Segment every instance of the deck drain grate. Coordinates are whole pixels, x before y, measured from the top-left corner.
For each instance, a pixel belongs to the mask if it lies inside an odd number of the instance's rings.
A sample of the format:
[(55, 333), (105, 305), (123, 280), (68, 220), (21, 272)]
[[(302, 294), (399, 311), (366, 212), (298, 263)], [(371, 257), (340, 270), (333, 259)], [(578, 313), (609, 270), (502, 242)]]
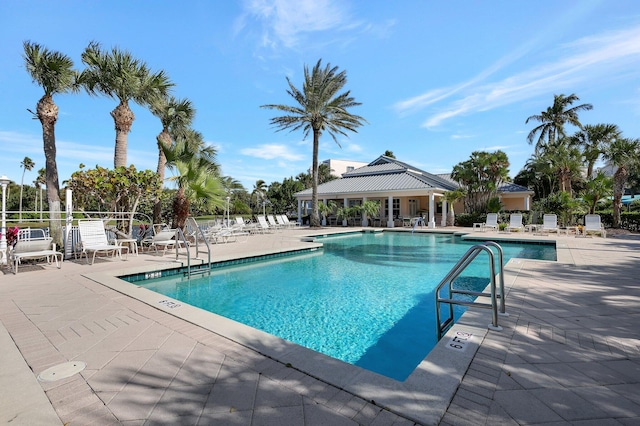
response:
[(50, 382), (59, 380), (70, 377), (86, 368), (86, 363), (81, 361), (71, 361), (54, 366), (47, 369), (40, 373), (37, 378), (39, 381), (46, 382)]

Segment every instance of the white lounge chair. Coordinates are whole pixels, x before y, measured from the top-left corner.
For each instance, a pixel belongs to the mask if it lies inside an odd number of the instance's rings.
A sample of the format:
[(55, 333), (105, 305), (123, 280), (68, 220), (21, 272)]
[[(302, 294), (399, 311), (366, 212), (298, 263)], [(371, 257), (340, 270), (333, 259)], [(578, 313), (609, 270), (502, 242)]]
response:
[(149, 249), (153, 248), (157, 254), (159, 249), (162, 249), (162, 255), (164, 255), (168, 249), (172, 249), (176, 247), (176, 245), (179, 247), (184, 247), (183, 241), (179, 241), (175, 239), (176, 231), (173, 229), (169, 229), (165, 230), (161, 230), (158, 232), (148, 241)]
[(295, 228), (296, 226), (300, 226), (300, 224), (298, 221), (294, 222), (289, 221), (288, 217), (287, 216), (283, 214), (284, 215), (280, 215), (283, 222), (288, 226), (292, 228)]
[(90, 264), (94, 263), (97, 252), (117, 254), (122, 260), (122, 252), (125, 251), (125, 261), (129, 250), (128, 247), (109, 243), (105, 230), (104, 223), (102, 220), (79, 220), (78, 225), (81, 242), (81, 258), (83, 253), (87, 259), (87, 263), (89, 263), (89, 253), (93, 253), (92, 259)]
[(604, 238), (606, 238), (606, 231), (601, 223), (601, 219), (600, 215), (594, 214), (586, 214), (585, 218), (583, 231), (586, 236), (590, 233), (588, 232), (600, 234)]
[(554, 232), (559, 233), (558, 222), (556, 214), (545, 214), (543, 217), (543, 223), (540, 229), (541, 233), (547, 233)]
[(487, 228), (495, 230), (499, 229), (498, 228), (498, 217), (497, 213), (488, 213), (487, 216), (485, 223), (483, 225), (483, 229), (486, 230)]
[(264, 216), (257, 216), (258, 222), (258, 226), (260, 230), (260, 232), (265, 233), (270, 233), (275, 231), (276, 230), (268, 225), (267, 220)]
[(522, 214), (518, 213), (515, 213), (510, 215), (510, 220), (509, 224), (506, 229), (507, 232), (515, 231), (519, 231), (524, 232), (523, 218)]
[(269, 215), (268, 214), (267, 219), (269, 226), (270, 227), (275, 230), (283, 229), (283, 227), (281, 224), (277, 223), (273, 216), (274, 215)]
[(56, 266), (59, 270), (61, 268), (62, 258), (62, 253), (56, 251), (56, 247), (55, 243), (52, 243), (52, 238), (48, 237), (20, 240), (18, 240), (15, 245), (9, 252), (8, 258), (14, 274), (17, 274), (19, 265), (23, 259), (46, 259), (47, 263), (51, 263), (51, 257), (55, 260)]

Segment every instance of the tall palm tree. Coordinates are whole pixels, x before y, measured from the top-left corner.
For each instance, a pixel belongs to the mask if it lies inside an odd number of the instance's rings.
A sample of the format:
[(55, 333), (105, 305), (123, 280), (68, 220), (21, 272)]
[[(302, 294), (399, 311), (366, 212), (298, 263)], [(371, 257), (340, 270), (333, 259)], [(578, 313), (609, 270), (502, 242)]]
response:
[(21, 182), (20, 188), (19, 211), (19, 220), (21, 223), (22, 219), (23, 196), (23, 188), (24, 176), (27, 171), (31, 171), (35, 165), (32, 159), (26, 156), (20, 164), (21, 168), (23, 168), (23, 172)]
[(598, 201), (604, 197), (611, 195), (613, 187), (613, 179), (607, 176), (600, 170), (594, 177), (587, 180), (583, 191), (582, 198), (588, 203), (589, 209), (589, 213), (594, 214)]
[[(150, 110), (155, 116), (159, 118), (162, 124), (162, 130), (157, 137), (157, 141), (159, 154), (157, 168), (157, 173), (161, 182), (164, 182), (165, 174), (166, 159), (162, 147), (170, 147), (172, 144), (172, 134), (177, 136), (184, 135), (189, 128), (195, 115), (195, 110), (189, 100), (185, 99), (177, 99), (172, 96), (168, 98), (159, 98), (150, 104)], [(154, 203), (153, 218), (153, 223), (160, 223), (160, 219), (162, 207), (161, 197), (157, 197)]]
[(41, 167), (38, 171), (38, 176), (34, 182), (38, 191), (40, 196), (39, 197), (40, 201), (39, 206), (40, 218), (40, 222), (42, 222), (43, 214), (43, 202), (42, 189), (43, 185), (46, 185), (46, 169)]
[(183, 228), (190, 213), (190, 205), (192, 200), (202, 199), (211, 207), (224, 207), (225, 203), (221, 200), (225, 197), (224, 189), (221, 182), (219, 166), (216, 161), (216, 152), (213, 147), (205, 145), (199, 132), (191, 130), (186, 132), (184, 137), (178, 138), (175, 144), (168, 147), (161, 146), (167, 159), (167, 166), (178, 174), (169, 179), (177, 184), (178, 189), (173, 204), (173, 228)]
[(45, 159), (46, 181), (46, 190), (50, 214), (50, 234), (55, 242), (61, 246), (62, 240), (62, 228), (60, 210), (59, 181), (56, 157), (55, 124), (58, 118), (58, 107), (53, 100), (53, 95), (78, 91), (78, 72), (73, 69), (73, 61), (67, 56), (61, 53), (49, 50), (36, 43), (27, 41), (23, 42), (25, 66), (33, 81), (44, 89), (44, 96), (38, 101), (35, 115), (41, 123), (43, 132), (43, 140)]
[(586, 174), (587, 178), (591, 178), (596, 161), (597, 162), (606, 146), (621, 135), (620, 129), (615, 124), (598, 124), (594, 125), (585, 125), (582, 130), (578, 131), (572, 138), (573, 143), (581, 145), (584, 159), (587, 165), (587, 169)]
[(266, 197), (267, 186), (265, 181), (261, 179), (258, 179), (255, 184), (252, 192), (252, 196), (256, 195), (255, 196), (256, 200), (256, 211), (259, 211), (259, 205), (261, 198), (263, 201)]
[(638, 164), (640, 153), (640, 139), (617, 138), (607, 147), (603, 153), (603, 158), (609, 162), (616, 170), (613, 176), (614, 181), (613, 190), (613, 228), (620, 228), (620, 218), (622, 207), (622, 198), (629, 173), (629, 170)]
[(573, 194), (573, 182), (581, 179), (581, 171), (582, 159), (580, 150), (576, 146), (569, 144), (569, 138), (563, 137), (547, 145), (543, 149), (549, 162), (551, 171), (557, 175), (558, 189), (560, 191), (567, 192), (571, 197)]
[(84, 87), (90, 95), (102, 94), (113, 99), (117, 98), (119, 103), (114, 110), (110, 113), (114, 120), (116, 133), (114, 160), (114, 167), (127, 165), (127, 153), (128, 135), (135, 117), (129, 106), (130, 99), (141, 106), (147, 106), (157, 99), (167, 96), (169, 90), (173, 85), (164, 71), (152, 73), (145, 63), (135, 58), (128, 52), (113, 48), (109, 51), (102, 51), (99, 43), (91, 42), (82, 54), (82, 61), (87, 67), (82, 73), (81, 80)]
[(578, 111), (590, 110), (594, 107), (590, 104), (584, 104), (573, 106), (571, 105), (580, 99), (574, 94), (567, 96), (561, 94), (559, 95), (554, 95), (554, 101), (552, 106), (543, 111), (539, 114), (528, 117), (526, 123), (530, 121), (536, 121), (542, 123), (529, 132), (527, 139), (531, 145), (537, 135), (539, 135), (535, 148), (537, 152), (545, 143), (552, 144), (557, 138), (566, 136), (564, 126), (567, 123), (582, 128), (582, 126), (578, 118)]
[(331, 67), (329, 63), (322, 69), (320, 59), (311, 71), (305, 64), (304, 71), (304, 81), (302, 90), (298, 90), (287, 77), (289, 88), (287, 92), (299, 105), (295, 106), (268, 104), (261, 107), (283, 111), (288, 115), (271, 118), (271, 124), (277, 127), (279, 131), (288, 129), (292, 131), (302, 129), (306, 138), (311, 132), (313, 136), (312, 171), (312, 212), (309, 224), (313, 227), (320, 227), (317, 192), (318, 180), (318, 155), (319, 139), (323, 132), (327, 132), (340, 147), (336, 134), (347, 136), (346, 131), (356, 132), (357, 127), (361, 126), (366, 120), (359, 116), (349, 113), (348, 109), (359, 105), (348, 91), (338, 94), (347, 83), (346, 71), (338, 71), (338, 67)]

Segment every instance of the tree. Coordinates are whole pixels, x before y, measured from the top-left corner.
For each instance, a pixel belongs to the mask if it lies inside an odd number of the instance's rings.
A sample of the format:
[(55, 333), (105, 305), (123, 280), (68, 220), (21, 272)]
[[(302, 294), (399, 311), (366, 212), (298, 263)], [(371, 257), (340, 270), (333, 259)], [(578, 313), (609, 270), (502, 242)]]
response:
[(461, 199), (465, 198), (465, 191), (462, 189), (457, 189), (452, 191), (448, 191), (444, 193), (444, 200), (448, 202), (449, 208), (446, 221), (447, 226), (455, 226), (455, 217), (454, 204)]
[(55, 51), (50, 51), (36, 43), (25, 41), (23, 45), (24, 51), (24, 58), (27, 71), (33, 80), (44, 89), (44, 96), (38, 101), (35, 116), (42, 124), (46, 177), (46, 190), (50, 216), (50, 234), (56, 244), (62, 247), (62, 229), (60, 209), (59, 179), (56, 158), (55, 124), (58, 118), (58, 107), (53, 100), (53, 95), (78, 91), (78, 72), (73, 69), (73, 61), (67, 56)]
[(554, 95), (554, 101), (552, 106), (539, 114), (528, 117), (525, 123), (529, 123), (530, 120), (542, 123), (533, 129), (528, 135), (527, 140), (531, 145), (537, 135), (539, 135), (535, 148), (537, 152), (545, 143), (551, 144), (556, 140), (558, 136), (566, 137), (564, 126), (567, 122), (577, 127), (582, 128), (581, 124), (578, 119), (578, 111), (589, 110), (593, 108), (591, 104), (583, 104), (571, 107), (571, 105), (580, 99), (574, 94), (567, 96), (561, 94), (559, 95)]
[(571, 196), (573, 195), (573, 188), (572, 184), (574, 180), (580, 179), (581, 169), (582, 164), (580, 151), (577, 147), (570, 144), (569, 139), (564, 137), (547, 145), (543, 148), (549, 163), (551, 171), (556, 174), (559, 186), (558, 190), (566, 192)]
[(587, 180), (583, 192), (582, 197), (589, 206), (589, 213), (594, 213), (598, 201), (603, 198), (611, 195), (613, 187), (613, 180), (605, 175), (601, 170), (596, 176)]
[[(162, 147), (168, 147), (172, 145), (172, 133), (174, 136), (184, 135), (185, 131), (189, 129), (195, 115), (195, 110), (189, 100), (185, 99), (177, 99), (173, 96), (168, 98), (158, 98), (150, 104), (150, 109), (153, 114), (160, 119), (162, 126), (162, 130), (157, 137), (157, 141), (159, 154), (158, 159), (157, 172), (161, 182), (164, 182), (166, 162), (166, 158), (163, 151)], [(154, 201), (153, 219), (153, 223), (160, 223), (160, 219), (162, 208), (162, 202), (160, 196)]]
[(127, 156), (128, 132), (130, 132), (135, 116), (129, 105), (130, 99), (142, 106), (147, 106), (161, 98), (166, 97), (169, 90), (173, 85), (163, 71), (152, 73), (145, 63), (135, 58), (128, 52), (114, 48), (110, 51), (102, 51), (99, 43), (91, 42), (82, 54), (82, 62), (88, 67), (81, 73), (81, 82), (90, 95), (102, 94), (113, 99), (117, 98), (120, 102), (111, 113), (115, 125), (116, 135), (114, 155), (114, 167), (127, 166)]
[(24, 176), (27, 171), (31, 171), (35, 165), (35, 164), (31, 158), (25, 157), (20, 164), (21, 168), (23, 168), (23, 172), (21, 182), (20, 189), (20, 193), (19, 216), (19, 220), (21, 223), (22, 219), (23, 196), (23, 188)]
[(261, 179), (258, 179), (255, 184), (252, 192), (252, 196), (255, 196), (256, 201), (255, 206), (255, 211), (258, 213), (260, 205), (260, 200), (265, 200), (266, 196), (267, 186), (265, 181)]
[(383, 155), (387, 157), (393, 158), (394, 159), (396, 158), (393, 152), (389, 150), (386, 150)]
[(68, 188), (74, 191), (74, 200), (77, 209), (86, 211), (95, 209), (115, 213), (133, 213), (126, 218), (126, 225), (118, 228), (131, 236), (134, 216), (140, 203), (146, 200), (155, 199), (157, 192), (161, 191), (161, 183), (155, 173), (149, 170), (137, 171), (135, 167), (132, 165), (128, 167), (121, 166), (111, 170), (98, 166), (94, 169), (77, 171), (72, 174), (71, 179), (67, 182)]
[(38, 171), (38, 176), (34, 182), (34, 183), (39, 194), (39, 199), (40, 203), (39, 204), (40, 220), (42, 223), (43, 217), (43, 205), (42, 186), (46, 184), (46, 169), (41, 167)]
[(621, 135), (620, 129), (615, 124), (598, 124), (596, 125), (586, 125), (571, 138), (573, 143), (582, 147), (582, 153), (584, 160), (587, 165), (587, 169), (586, 174), (587, 178), (591, 178), (593, 171), (595, 165), (604, 150), (610, 143)]
[(466, 193), (465, 203), (466, 209), (470, 213), (483, 213), (487, 211), (487, 207), (489, 200), (497, 195), (497, 190), (501, 183), (508, 179), (509, 168), (509, 162), (506, 154), (499, 150), (493, 153), (474, 151), (471, 155), (469, 160), (460, 163), (454, 166), (451, 177), (462, 186)]
[(271, 118), (271, 124), (277, 127), (279, 131), (289, 128), (291, 131), (303, 129), (305, 139), (311, 132), (313, 136), (312, 172), (312, 212), (310, 220), (311, 227), (320, 227), (319, 219), (317, 190), (318, 182), (318, 157), (319, 139), (323, 132), (327, 132), (340, 147), (336, 134), (347, 136), (346, 131), (356, 132), (357, 127), (361, 126), (367, 120), (359, 116), (349, 113), (348, 109), (359, 105), (348, 91), (338, 94), (343, 89), (347, 82), (346, 71), (339, 71), (337, 67), (331, 67), (329, 63), (322, 69), (320, 59), (317, 63), (311, 71), (305, 64), (304, 71), (304, 81), (302, 90), (298, 90), (287, 77), (289, 88), (287, 92), (299, 105), (295, 106), (268, 104), (261, 107), (283, 111), (288, 115)]
[(629, 171), (632, 168), (638, 163), (640, 154), (640, 139), (617, 138), (607, 147), (603, 153), (603, 158), (616, 168), (613, 177), (614, 182), (613, 187), (613, 228), (620, 228), (620, 218), (622, 206), (622, 198)]
[(226, 202), (224, 188), (220, 177), (219, 166), (216, 161), (216, 151), (213, 147), (204, 145), (201, 133), (191, 130), (182, 137), (177, 139), (175, 144), (169, 147), (162, 147), (167, 160), (167, 166), (178, 174), (169, 179), (177, 184), (177, 189), (173, 205), (173, 228), (184, 228), (186, 220), (190, 213), (190, 205), (192, 201), (201, 200), (207, 208), (224, 208)]

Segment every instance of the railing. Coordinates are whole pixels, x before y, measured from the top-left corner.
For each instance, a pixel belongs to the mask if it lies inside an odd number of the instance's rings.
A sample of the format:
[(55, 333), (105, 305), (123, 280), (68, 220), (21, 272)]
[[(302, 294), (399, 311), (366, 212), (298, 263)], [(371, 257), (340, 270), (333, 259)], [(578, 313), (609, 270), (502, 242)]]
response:
[[(504, 315), (508, 315), (505, 310), (505, 303), (503, 257), (503, 252), (501, 247), (497, 243), (489, 241), (482, 244), (475, 245), (468, 250), (438, 285), (435, 292), (436, 298), (436, 312), (438, 328), (438, 338), (440, 339), (453, 323), (454, 319), (453, 305), (459, 305), (487, 309), (491, 309), (492, 313), (492, 322), (487, 327), (492, 330), (499, 331), (503, 329), (498, 324), (498, 314)], [(490, 282), (490, 293), (459, 289), (453, 287), (454, 282), (473, 260), (483, 251), (487, 253), (489, 258)], [(491, 303), (487, 303), (456, 299), (454, 295), (467, 295), (489, 297)], [(496, 288), (495, 267), (494, 254), (490, 247), (497, 248), (499, 259), (499, 266), (498, 275), (500, 284), (499, 285), (499, 294)], [(446, 303), (449, 305), (448, 316), (443, 322), (441, 319), (441, 303)], [(441, 297), (441, 292), (444, 286), (448, 286), (448, 298)], [(498, 307), (498, 299), (500, 299), (500, 307)]]
[[(199, 258), (199, 236), (204, 243), (207, 249), (207, 256), (208, 254), (207, 263), (208, 267), (199, 269), (195, 271), (192, 271), (190, 265), (190, 255), (189, 250), (187, 250), (188, 262), (187, 273), (188, 277), (195, 273), (205, 273), (211, 271), (211, 248), (207, 239), (199, 226), (193, 217), (188, 217), (186, 222), (185, 227), (188, 231), (189, 236), (194, 238), (194, 244), (196, 248), (196, 258)], [(184, 235), (181, 230), (182, 236), (186, 241), (186, 239)], [(184, 242), (186, 244), (189, 242)]]

